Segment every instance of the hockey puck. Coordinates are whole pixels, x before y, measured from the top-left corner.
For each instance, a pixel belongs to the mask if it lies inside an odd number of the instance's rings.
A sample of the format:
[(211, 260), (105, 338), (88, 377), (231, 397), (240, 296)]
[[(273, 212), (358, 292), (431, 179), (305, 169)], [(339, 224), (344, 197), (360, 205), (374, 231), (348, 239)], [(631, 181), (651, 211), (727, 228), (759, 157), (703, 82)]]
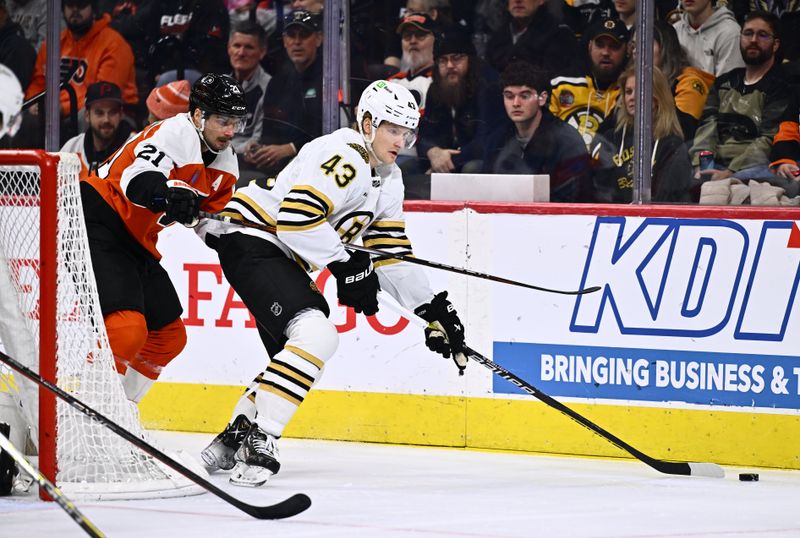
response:
[(739, 476), (739, 480), (742, 481), (759, 481), (759, 474), (755, 473), (740, 473)]

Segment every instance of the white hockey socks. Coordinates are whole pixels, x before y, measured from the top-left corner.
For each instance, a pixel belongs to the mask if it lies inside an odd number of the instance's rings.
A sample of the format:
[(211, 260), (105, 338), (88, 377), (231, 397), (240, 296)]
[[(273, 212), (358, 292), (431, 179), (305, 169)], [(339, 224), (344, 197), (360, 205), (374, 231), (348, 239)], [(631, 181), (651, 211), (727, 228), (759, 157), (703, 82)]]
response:
[(320, 376), (325, 363), (335, 352), (338, 345), (338, 333), (333, 323), (319, 310), (309, 309), (298, 314), (287, 326), (286, 333), (288, 340), (283, 350), (276, 354), (263, 374), (256, 397), (257, 416), (255, 420), (262, 429), (275, 437), (280, 437), (284, 429), (313, 385)]
[(130, 366), (122, 377), (122, 384), (127, 398), (131, 401), (138, 404), (156, 381), (148, 378)]

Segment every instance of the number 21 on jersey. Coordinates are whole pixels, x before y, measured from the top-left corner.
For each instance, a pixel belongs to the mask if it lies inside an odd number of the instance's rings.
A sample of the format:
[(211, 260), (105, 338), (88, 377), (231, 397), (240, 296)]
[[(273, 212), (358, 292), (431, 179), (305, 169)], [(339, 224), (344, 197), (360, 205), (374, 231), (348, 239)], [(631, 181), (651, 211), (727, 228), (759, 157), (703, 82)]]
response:
[[(333, 175), (336, 182), (339, 187), (342, 188), (346, 187), (356, 176), (356, 169), (350, 164), (345, 162), (340, 165), (342, 158), (340, 155), (336, 154), (319, 166), (323, 171), (325, 176)], [(337, 168), (338, 168), (341, 173), (337, 173)]]

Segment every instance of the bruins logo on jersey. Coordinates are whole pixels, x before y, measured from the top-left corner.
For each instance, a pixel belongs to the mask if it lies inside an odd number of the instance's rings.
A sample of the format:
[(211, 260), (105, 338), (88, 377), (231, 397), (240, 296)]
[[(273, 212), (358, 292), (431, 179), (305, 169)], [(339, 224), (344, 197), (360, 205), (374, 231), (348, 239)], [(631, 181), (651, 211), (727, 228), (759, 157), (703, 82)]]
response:
[(566, 118), (566, 122), (577, 130), (584, 140), (585, 144), (589, 145), (598, 129), (604, 118), (601, 114), (594, 110), (590, 110), (588, 114), (584, 111), (577, 111)]
[(705, 87), (699, 80), (695, 79), (691, 81), (691, 86), (693, 90), (694, 90), (701, 95), (705, 95)]
[(357, 151), (362, 158), (364, 159), (365, 163), (369, 164), (369, 157), (366, 149), (362, 145), (355, 143), (348, 143), (347, 145)]
[(575, 99), (574, 94), (568, 90), (563, 90), (559, 95), (559, 104), (564, 107), (569, 106), (573, 104)]

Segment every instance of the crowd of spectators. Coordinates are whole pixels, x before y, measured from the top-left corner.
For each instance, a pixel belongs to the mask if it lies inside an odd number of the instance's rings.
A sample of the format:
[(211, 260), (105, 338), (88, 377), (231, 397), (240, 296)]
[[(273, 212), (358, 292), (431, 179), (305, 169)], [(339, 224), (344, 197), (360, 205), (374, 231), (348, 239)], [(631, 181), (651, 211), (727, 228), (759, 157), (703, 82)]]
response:
[[(431, 173), (521, 173), (550, 175), (551, 201), (630, 203), (633, 184), (636, 29), (638, 0), (350, 0), (349, 61), (350, 103), (341, 102), (344, 124), (354, 116), (352, 106), (370, 81), (387, 77), (409, 88), (423, 111), (417, 145), (399, 158), (410, 198), (427, 196)], [(80, 152), (86, 175), (146, 124), (186, 111), (189, 88), (204, 72), (231, 74), (241, 85), (248, 105), (245, 126), (232, 143), (241, 167), (240, 184), (276, 175), (306, 143), (322, 134), (323, 24), (324, 0), (62, 0), (61, 65), (61, 139), (65, 150)], [(741, 203), (745, 198), (730, 195), (732, 187), (766, 183), (777, 189), (773, 203), (794, 203), (799, 189), (800, 132), (798, 128), (800, 0), (652, 0), (655, 6), (653, 92), (652, 200), (656, 202)], [(45, 88), (46, 0), (0, 0), (0, 61), (15, 74), (25, 92), (26, 105), (18, 135), (0, 140), (0, 147), (42, 148), (44, 139), (43, 93)]]

